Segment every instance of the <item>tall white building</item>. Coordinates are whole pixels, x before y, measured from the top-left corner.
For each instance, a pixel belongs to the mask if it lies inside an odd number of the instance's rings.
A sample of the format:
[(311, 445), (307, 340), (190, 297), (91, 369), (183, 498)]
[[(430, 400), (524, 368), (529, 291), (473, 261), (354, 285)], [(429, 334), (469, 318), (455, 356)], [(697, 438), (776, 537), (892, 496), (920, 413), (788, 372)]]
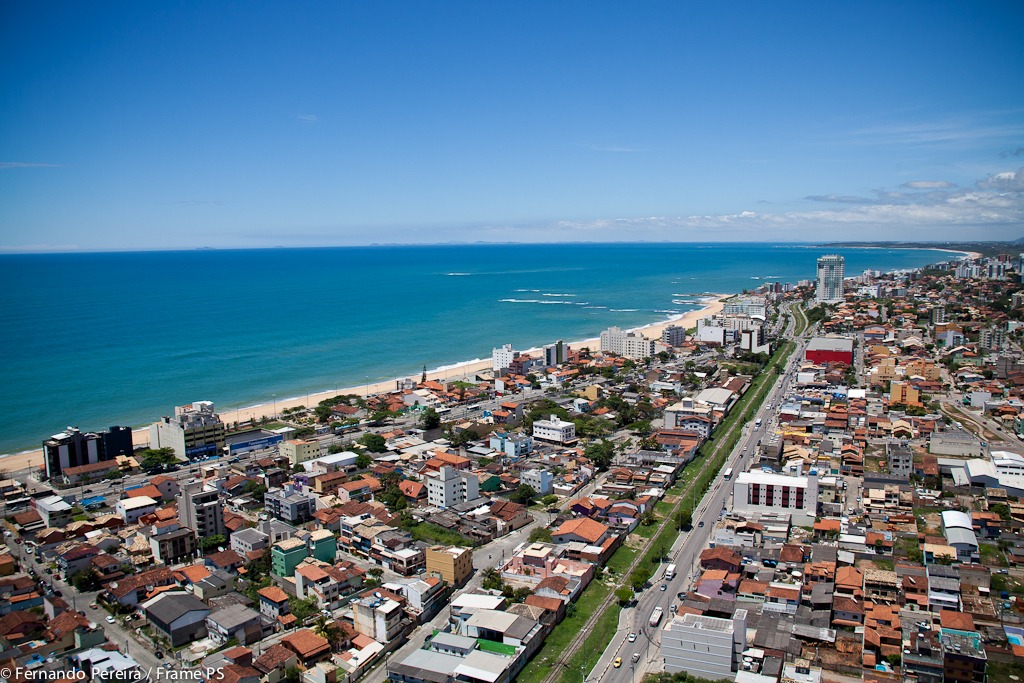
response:
[(611, 327), (601, 333), (600, 340), (600, 351), (609, 352), (620, 356), (637, 360), (643, 360), (656, 354), (656, 340), (650, 340), (635, 332), (627, 332), (617, 327)]
[(513, 349), (512, 344), (506, 344), (501, 347), (492, 349), (492, 369), (495, 371), (507, 370), (511, 365), (517, 354)]
[(223, 517), (223, 509), (216, 489), (207, 489), (201, 481), (192, 480), (183, 483), (176, 498), (178, 507), (178, 517), (181, 525), (193, 530), (198, 538), (201, 539), (216, 535), (226, 535)]
[(836, 303), (844, 300), (843, 291), (844, 286), (845, 260), (843, 256), (837, 255), (824, 255), (817, 260), (817, 279), (816, 298), (819, 303)]
[(671, 673), (685, 671), (698, 677), (710, 680), (734, 679), (746, 647), (747, 619), (747, 609), (736, 609), (732, 619), (724, 619), (691, 614), (674, 617), (667, 622), (661, 634), (661, 652), (665, 662), (665, 671)]
[(459, 471), (449, 466), (442, 466), (438, 472), (425, 472), (429, 504), (436, 507), (445, 508), (464, 502), (475, 499), (479, 497), (479, 481), (476, 475), (468, 472)]

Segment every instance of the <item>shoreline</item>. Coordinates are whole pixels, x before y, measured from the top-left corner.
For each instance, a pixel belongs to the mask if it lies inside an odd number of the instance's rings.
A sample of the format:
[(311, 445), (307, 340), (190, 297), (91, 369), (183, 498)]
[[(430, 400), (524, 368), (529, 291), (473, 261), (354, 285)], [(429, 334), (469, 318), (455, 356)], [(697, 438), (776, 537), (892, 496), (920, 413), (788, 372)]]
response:
[[(362, 397), (394, 391), (398, 380), (418, 376), (414, 373), (366, 384), (316, 392), (217, 412), (223, 423), (228, 424), (278, 415), (284, 410), (302, 405), (311, 407), (328, 398), (354, 394)], [(697, 320), (720, 312), (724, 306), (724, 301), (737, 294), (710, 294), (704, 295), (696, 302), (701, 308), (670, 316), (666, 319), (627, 329), (642, 334), (649, 339), (660, 338), (663, 330), (670, 325), (682, 325), (688, 329), (696, 326)], [(491, 358), (479, 358), (441, 366), (427, 372), (427, 379), (445, 381), (458, 379), (483, 370), (491, 370)], [(43, 468), (43, 451), (39, 448), (8, 454), (0, 454), (0, 467), (9, 473)], [(133, 444), (137, 447), (149, 446), (149, 425), (132, 430)], [(571, 350), (587, 347), (597, 350), (600, 338), (591, 338), (566, 343)], [(542, 347), (533, 347), (520, 352), (533, 354), (540, 351)]]

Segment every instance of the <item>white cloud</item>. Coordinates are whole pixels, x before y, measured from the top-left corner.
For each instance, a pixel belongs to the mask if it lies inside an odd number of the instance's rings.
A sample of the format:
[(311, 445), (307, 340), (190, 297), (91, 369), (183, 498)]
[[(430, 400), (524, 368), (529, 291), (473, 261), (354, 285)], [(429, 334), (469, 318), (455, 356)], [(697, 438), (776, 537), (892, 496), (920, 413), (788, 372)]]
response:
[(24, 162), (10, 161), (0, 161), (0, 169), (29, 168), (43, 168), (60, 167), (63, 166), (59, 164), (45, 163)]
[(975, 228), (979, 232), (969, 236), (976, 239), (994, 239), (991, 234), (998, 232), (1006, 238), (1016, 238), (1024, 218), (1024, 170), (993, 174), (972, 188), (957, 189), (956, 185), (942, 181), (917, 181), (904, 186), (927, 192), (907, 192), (876, 190), (874, 197), (827, 195), (807, 197), (811, 201), (838, 205), (830, 208), (761, 213), (747, 210), (728, 214), (643, 217), (560, 222), (555, 226), (565, 232), (587, 234), (587, 239), (644, 240), (703, 239), (847, 239), (855, 233), (858, 240), (932, 240), (965, 238), (965, 228)]
[(909, 181), (901, 186), (908, 189), (947, 189), (956, 187), (956, 184), (946, 181)]
[(313, 124), (318, 123), (319, 119), (318, 115), (314, 114), (300, 114), (296, 117), (301, 121), (308, 124)]

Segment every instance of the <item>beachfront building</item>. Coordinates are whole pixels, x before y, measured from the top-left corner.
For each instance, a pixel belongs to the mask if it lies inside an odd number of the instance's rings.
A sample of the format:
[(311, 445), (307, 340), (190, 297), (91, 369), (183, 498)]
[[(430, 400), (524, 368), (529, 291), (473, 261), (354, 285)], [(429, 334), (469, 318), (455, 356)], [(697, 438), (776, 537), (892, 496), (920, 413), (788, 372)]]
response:
[(543, 347), (544, 359), (544, 365), (549, 367), (559, 365), (566, 361), (566, 356), (567, 346), (563, 341), (559, 340), (553, 344), (547, 345)]
[(206, 489), (203, 483), (199, 481), (194, 480), (182, 483), (180, 491), (176, 497), (178, 509), (178, 517), (181, 525), (194, 531), (197, 537), (201, 539), (216, 535), (226, 535), (223, 517), (223, 509), (218, 493), (215, 489)]
[(824, 255), (817, 260), (816, 300), (820, 303), (836, 303), (844, 301), (844, 282), (845, 260), (843, 256), (837, 255)]
[(506, 371), (511, 367), (513, 362), (518, 354), (513, 348), (511, 344), (506, 344), (501, 347), (492, 349), (492, 369), (496, 372)]
[(637, 332), (628, 332), (616, 327), (611, 327), (601, 333), (600, 338), (600, 351), (613, 353), (619, 356), (639, 360), (650, 358), (656, 353), (656, 341), (647, 339)]
[(724, 302), (722, 310), (722, 315), (739, 315), (753, 317), (758, 317), (764, 319), (767, 317), (767, 305), (765, 297), (739, 296), (728, 300)]
[(52, 480), (67, 469), (107, 461), (111, 461), (120, 456), (130, 456), (133, 452), (132, 433), (130, 427), (112, 426), (107, 432), (81, 432), (78, 428), (69, 426), (65, 431), (54, 435), (43, 441), (43, 447), (46, 476)]
[(573, 422), (563, 421), (556, 415), (551, 415), (549, 420), (538, 420), (533, 423), (533, 438), (538, 440), (564, 444), (574, 443), (576, 439), (575, 425)]
[(178, 458), (192, 460), (207, 458), (218, 454), (225, 445), (225, 427), (220, 418), (214, 411), (214, 404), (209, 401), (199, 401), (183, 406), (176, 406), (174, 417), (164, 416), (150, 427), (150, 447), (155, 449), (167, 447), (172, 448)]

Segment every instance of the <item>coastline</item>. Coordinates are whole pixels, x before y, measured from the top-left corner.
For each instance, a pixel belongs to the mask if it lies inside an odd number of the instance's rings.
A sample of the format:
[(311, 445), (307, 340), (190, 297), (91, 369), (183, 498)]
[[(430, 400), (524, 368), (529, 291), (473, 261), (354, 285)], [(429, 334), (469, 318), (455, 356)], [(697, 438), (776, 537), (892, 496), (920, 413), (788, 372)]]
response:
[[(351, 394), (366, 396), (394, 391), (397, 377), (378, 382), (313, 393), (218, 412), (223, 422), (227, 424), (273, 416), (287, 409), (302, 405), (313, 406), (326, 399)], [(735, 294), (710, 294), (700, 300), (701, 308), (628, 330), (641, 333), (648, 339), (659, 339), (664, 329), (671, 325), (680, 325), (688, 329), (694, 327), (699, 319), (719, 313), (724, 306), (724, 301)], [(490, 358), (458, 362), (426, 372), (428, 380), (456, 380), (492, 367)], [(0, 454), (0, 468), (10, 473), (43, 467), (42, 448), (9, 454)], [(136, 447), (144, 447), (149, 445), (149, 425), (133, 429), (133, 442)], [(599, 338), (591, 338), (567, 343), (572, 350), (587, 347), (595, 349), (599, 346)], [(532, 354), (540, 351), (539, 346), (521, 351)]]

